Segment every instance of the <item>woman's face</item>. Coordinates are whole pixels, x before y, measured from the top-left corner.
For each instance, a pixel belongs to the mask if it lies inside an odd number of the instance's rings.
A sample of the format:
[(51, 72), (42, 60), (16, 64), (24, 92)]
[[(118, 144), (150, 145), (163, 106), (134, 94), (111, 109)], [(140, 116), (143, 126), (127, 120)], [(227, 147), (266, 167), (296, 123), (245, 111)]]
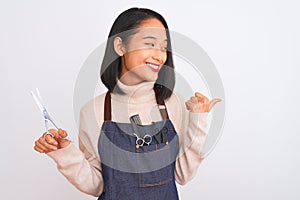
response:
[(122, 58), (122, 62), (121, 81), (128, 85), (134, 85), (146, 81), (156, 81), (158, 77), (158, 73), (161, 68), (165, 62), (167, 58), (167, 38), (166, 31), (162, 23), (158, 20), (154, 18), (150, 18), (141, 22), (140, 26), (138, 28), (138, 32), (132, 36), (128, 43), (125, 47), (125, 52)]

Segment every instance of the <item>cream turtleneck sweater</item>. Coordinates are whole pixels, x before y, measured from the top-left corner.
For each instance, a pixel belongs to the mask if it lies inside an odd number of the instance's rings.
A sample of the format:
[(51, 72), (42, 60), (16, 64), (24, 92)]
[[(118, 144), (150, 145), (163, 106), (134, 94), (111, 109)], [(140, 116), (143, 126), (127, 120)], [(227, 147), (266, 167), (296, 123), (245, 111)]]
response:
[[(79, 140), (79, 149), (72, 143), (65, 148), (47, 153), (56, 163), (59, 171), (77, 188), (81, 191), (94, 196), (100, 196), (103, 191), (104, 185), (103, 178), (101, 172), (101, 163), (98, 152), (98, 140), (103, 120), (104, 104), (105, 92), (84, 105), (80, 113)], [(178, 134), (180, 147), (179, 153), (175, 165), (175, 174), (176, 182), (182, 185), (186, 183), (193, 178), (202, 160), (201, 150), (205, 140), (207, 131), (207, 119), (208, 113), (196, 113), (188, 112), (185, 107), (183, 102), (173, 93), (171, 97), (164, 101), (170, 118)], [(145, 82), (132, 86), (125, 85), (118, 80), (118, 85), (125, 95), (111, 93), (112, 121), (119, 122), (129, 122), (129, 117), (135, 114), (139, 114), (141, 118), (142, 124), (150, 124), (151, 122), (160, 121), (161, 119), (160, 113), (157, 105), (153, 88), (154, 82)]]

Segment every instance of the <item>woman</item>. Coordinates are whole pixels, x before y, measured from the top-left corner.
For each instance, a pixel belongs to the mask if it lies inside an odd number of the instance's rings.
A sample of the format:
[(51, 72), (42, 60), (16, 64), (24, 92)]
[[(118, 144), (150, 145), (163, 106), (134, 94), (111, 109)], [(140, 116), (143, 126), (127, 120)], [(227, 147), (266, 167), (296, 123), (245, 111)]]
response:
[(105, 53), (101, 68), (101, 79), (104, 85), (108, 88), (108, 92), (98, 96), (83, 107), (80, 114), (79, 149), (67, 139), (67, 132), (61, 129), (57, 130), (51, 129), (50, 134), (44, 133), (35, 143), (34, 149), (41, 153), (47, 153), (57, 164), (59, 171), (76, 187), (83, 192), (104, 199), (162, 199), (169, 200), (179, 199), (175, 182), (183, 185), (193, 178), (202, 160), (201, 151), (206, 135), (205, 131), (207, 114), (220, 99), (210, 100), (198, 92), (185, 103), (186, 108), (182, 108), (180, 99), (173, 92), (175, 79), (170, 36), (166, 22), (161, 15), (149, 9), (131, 8), (120, 14), (115, 21), (110, 31)]

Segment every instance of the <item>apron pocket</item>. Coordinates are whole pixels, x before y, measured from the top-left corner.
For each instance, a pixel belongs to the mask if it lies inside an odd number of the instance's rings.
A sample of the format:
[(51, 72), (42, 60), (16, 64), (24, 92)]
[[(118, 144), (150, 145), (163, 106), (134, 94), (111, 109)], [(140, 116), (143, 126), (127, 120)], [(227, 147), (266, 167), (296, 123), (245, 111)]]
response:
[(173, 168), (174, 161), (171, 157), (170, 145), (166, 145), (165, 143), (159, 143), (161, 144), (147, 145), (143, 146), (136, 149), (138, 156), (138, 162), (137, 166), (139, 170), (138, 177), (138, 187), (144, 187), (157, 186), (168, 183), (174, 179), (174, 173)]

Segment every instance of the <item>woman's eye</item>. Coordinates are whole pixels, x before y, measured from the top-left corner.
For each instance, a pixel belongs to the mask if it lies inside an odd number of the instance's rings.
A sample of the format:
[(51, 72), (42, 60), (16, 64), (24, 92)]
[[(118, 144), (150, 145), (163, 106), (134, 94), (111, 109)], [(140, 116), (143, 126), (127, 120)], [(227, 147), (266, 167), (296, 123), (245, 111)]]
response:
[(145, 44), (150, 46), (153, 47), (155, 46), (154, 43), (145, 43)]

